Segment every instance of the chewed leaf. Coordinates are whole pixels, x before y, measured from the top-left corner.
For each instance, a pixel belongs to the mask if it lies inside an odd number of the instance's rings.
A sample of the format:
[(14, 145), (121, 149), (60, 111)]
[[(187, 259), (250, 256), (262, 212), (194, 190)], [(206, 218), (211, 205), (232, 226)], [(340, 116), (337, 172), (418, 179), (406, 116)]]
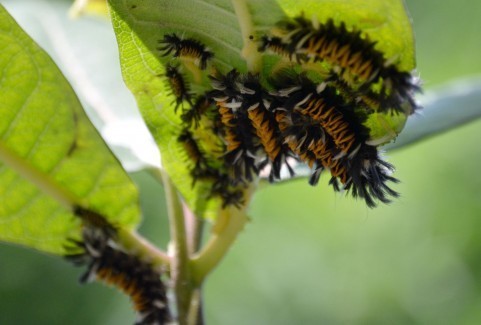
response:
[[(370, 206), (374, 206), (371, 196), (388, 203), (387, 195), (397, 195), (383, 183), (393, 179), (384, 170), (392, 167), (377, 158), (376, 145), (394, 139), (404, 123), (381, 115), (395, 110), (402, 118), (416, 109), (412, 95), (418, 88), (411, 75), (415, 63), (411, 26), (402, 1), (374, 1), (368, 4), (360, 1), (252, 1), (244, 0), (222, 1), (131, 1), (110, 1), (112, 20), (119, 44), (122, 69), (126, 83), (136, 97), (140, 110), (161, 151), (162, 164), (194, 213), (207, 218), (215, 217), (220, 206), (236, 200), (237, 192), (227, 196), (211, 195), (226, 191), (223, 170), (227, 170), (229, 184), (250, 183), (265, 165), (272, 167), (271, 180), (280, 179), (280, 171), (289, 156), (295, 156), (317, 168), (310, 183), (315, 184), (322, 169), (336, 170), (332, 182), (335, 189), (351, 188), (353, 195), (365, 198)], [(320, 124), (331, 134), (328, 140), (316, 133), (308, 148), (301, 148), (306, 138), (293, 131), (292, 118), (299, 111), (320, 102), (303, 104), (317, 96), (324, 97), (330, 93), (328, 102), (351, 107), (350, 112), (338, 112)], [(210, 118), (209, 113), (198, 114), (195, 99), (207, 94), (216, 116)], [(322, 94), (322, 86), (299, 90), (296, 86), (325, 82), (331, 83)], [(286, 67), (302, 76), (288, 79), (282, 74)], [(286, 103), (295, 114), (276, 114)], [(290, 19), (296, 22), (284, 28), (278, 24)], [(376, 120), (365, 121), (372, 112), (378, 114)], [(381, 177), (365, 177), (369, 172), (380, 173)], [(326, 112), (310, 114), (309, 118), (318, 118)], [(285, 101), (290, 94), (297, 96), (297, 100)], [(264, 52), (268, 44), (273, 47), (273, 53)], [(373, 179), (382, 179), (380, 184), (371, 183)], [(276, 35), (276, 28), (281, 29), (282, 36)], [(352, 174), (348, 166), (357, 166)], [(207, 117), (206, 122), (195, 114)], [(323, 33), (329, 33), (327, 43)], [(332, 75), (339, 78), (337, 84)]]
[[(0, 54), (0, 96), (2, 100), (0, 106), (0, 147), (1, 151), (0, 168), (0, 240), (23, 245), (54, 254), (65, 254), (66, 238), (79, 237), (80, 223), (70, 210), (48, 194), (48, 189), (66, 193), (85, 205), (107, 217), (111, 222), (128, 229), (133, 228), (139, 221), (138, 195), (135, 187), (88, 119), (72, 89), (52, 60), (29, 38), (0, 5), (0, 43), (2, 50)], [(35, 175), (37, 182), (33, 183), (29, 175)]]

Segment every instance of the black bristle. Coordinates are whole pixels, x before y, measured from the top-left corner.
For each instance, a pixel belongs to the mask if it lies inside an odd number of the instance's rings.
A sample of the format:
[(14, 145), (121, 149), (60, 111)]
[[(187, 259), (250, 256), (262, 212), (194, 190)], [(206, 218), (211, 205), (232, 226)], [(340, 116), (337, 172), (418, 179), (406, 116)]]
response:
[(168, 83), (171, 93), (175, 98), (175, 111), (177, 111), (178, 107), (183, 105), (184, 101), (188, 102), (189, 105), (192, 106), (192, 94), (190, 93), (190, 89), (184, 77), (180, 71), (178, 67), (170, 64), (165, 65), (165, 76), (167, 79)]
[(197, 40), (190, 38), (183, 39), (179, 37), (174, 33), (170, 34), (166, 34), (163, 40), (158, 43), (164, 44), (157, 49), (161, 51), (163, 56), (171, 55), (174, 57), (188, 57), (194, 59), (197, 64), (202, 70), (206, 69), (208, 62), (213, 58), (214, 54), (206, 48), (204, 44)]
[(138, 313), (138, 319), (135, 324), (143, 325), (166, 324), (172, 320), (169, 310), (165, 287), (161, 279), (161, 274), (149, 263), (144, 261), (139, 257), (122, 249), (120, 245), (114, 242), (113, 238), (101, 228), (85, 226), (83, 230), (83, 241), (74, 241), (77, 250), (79, 249), (83, 252), (65, 256), (77, 265), (87, 265), (87, 271), (81, 276), (80, 281), (84, 283), (97, 279), (118, 288), (130, 297), (135, 309)]

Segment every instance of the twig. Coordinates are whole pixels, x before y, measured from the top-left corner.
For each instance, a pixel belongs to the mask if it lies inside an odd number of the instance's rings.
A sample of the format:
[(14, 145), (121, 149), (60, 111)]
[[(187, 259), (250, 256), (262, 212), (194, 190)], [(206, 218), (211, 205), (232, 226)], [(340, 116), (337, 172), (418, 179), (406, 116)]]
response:
[(179, 325), (187, 325), (192, 293), (193, 293), (193, 286), (191, 280), (188, 249), (186, 234), (185, 222), (181, 203), (176, 189), (166, 172), (162, 170), (162, 176), (166, 198), (167, 208), (169, 219), (171, 234), (171, 241), (173, 248), (173, 255), (171, 261), (171, 277), (175, 293), (178, 316), (178, 321)]
[[(188, 207), (184, 203), (184, 213), (188, 237), (188, 242), (190, 255), (197, 253), (200, 248), (202, 244), (203, 230), (204, 230), (205, 220), (194, 215)], [(202, 292), (202, 287), (200, 286), (194, 290), (191, 299), (189, 312), (188, 319), (188, 324), (197, 325), (204, 325), (203, 305)]]
[(243, 0), (232, 0), (232, 4), (234, 8), (239, 24), (243, 40), (244, 45), (241, 53), (242, 57), (246, 60), (248, 70), (252, 72), (258, 72), (261, 67), (261, 56), (257, 48), (256, 43), (252, 40), (252, 36), (254, 36), (254, 27), (247, 3), (247, 1)]
[(201, 246), (202, 242), (202, 236), (205, 222), (203, 218), (199, 218), (193, 214), (186, 204), (183, 204), (183, 208), (186, 228), (189, 253), (191, 255), (195, 254)]
[(130, 251), (135, 251), (138, 255), (146, 260), (151, 261), (154, 266), (159, 267), (169, 267), (171, 260), (170, 258), (164, 251), (160, 250), (149, 242), (144, 238), (140, 236), (135, 232), (122, 229), (119, 229), (118, 234), (119, 239), (123, 246)]
[(249, 199), (255, 187), (253, 184), (246, 192), (245, 196), (246, 201), (241, 210), (231, 205), (221, 210), (212, 231), (213, 232), (208, 242), (198, 254), (192, 258), (192, 271), (194, 283), (198, 286), (200, 286), (205, 278), (219, 263), (225, 255), (237, 237), (238, 233), (242, 230), (248, 219), (246, 215), (246, 211)]

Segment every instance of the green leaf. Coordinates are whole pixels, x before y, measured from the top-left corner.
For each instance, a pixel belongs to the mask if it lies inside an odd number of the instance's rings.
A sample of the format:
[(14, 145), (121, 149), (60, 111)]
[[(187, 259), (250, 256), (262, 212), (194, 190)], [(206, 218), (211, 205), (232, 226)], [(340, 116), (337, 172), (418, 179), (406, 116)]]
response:
[[(263, 67), (256, 38), (272, 29), (282, 19), (303, 14), (308, 17), (315, 15), (317, 20), (324, 21), (329, 18), (345, 22), (348, 27), (356, 26), (369, 34), (370, 39), (377, 42), (376, 47), (403, 70), (411, 71), (415, 66), (412, 30), (402, 0), (348, 1), (280, 1), (218, 0), (204, 1), (128, 0), (122, 1), (110, 0), (111, 15), (120, 50), (121, 64), (125, 82), (136, 98), (141, 112), (161, 151), (162, 163), (172, 180), (196, 215), (211, 218), (216, 216), (221, 202), (217, 199), (208, 199), (210, 183), (198, 179), (194, 188), (190, 172), (193, 168), (186, 151), (177, 139), (182, 127), (179, 115), (174, 113), (174, 98), (169, 92), (164, 79), (164, 65), (170, 58), (160, 57), (158, 47), (165, 34), (172, 33), (195, 39), (205, 44), (215, 55), (210, 73), (216, 70), (224, 73), (234, 68), (242, 72), (259, 70), (264, 76), (270, 73), (269, 67)], [(208, 79), (198, 74), (186, 61), (182, 67), (195, 92), (209, 89)], [(203, 134), (196, 134), (207, 149), (211, 147), (210, 139), (217, 137), (207, 129)], [(395, 130), (400, 123), (388, 121), (387, 125), (396, 124)], [(211, 159), (220, 159), (212, 154)], [(392, 132), (390, 125), (387, 131)]]
[[(3, 4), (24, 30), (51, 56), (70, 82), (90, 119), (114, 153), (120, 160), (124, 168), (129, 172), (150, 168), (160, 163), (158, 149), (139, 112), (133, 96), (126, 86), (122, 79), (119, 62), (113, 59), (118, 57), (118, 47), (112, 27), (109, 20), (102, 21), (91, 19), (83, 19), (71, 20), (67, 15), (69, 3), (57, 0), (46, 1), (30, 0), (19, 1), (11, 0), (3, 0)], [(107, 3), (103, 0), (105, 7)], [(42, 12), (41, 16), (36, 14)], [(94, 50), (101, 48), (101, 51)]]
[[(45, 52), (28, 37), (5, 10), (0, 6), (0, 87), (0, 160), (5, 163), (0, 165), (0, 240), (27, 246), (50, 253), (64, 254), (66, 239), (80, 236), (80, 221), (72, 215), (70, 204), (81, 204), (104, 215), (112, 222), (126, 229), (133, 228), (139, 221), (137, 190), (88, 119), (72, 89), (59, 70)], [(63, 198), (63, 203), (52, 197)]]

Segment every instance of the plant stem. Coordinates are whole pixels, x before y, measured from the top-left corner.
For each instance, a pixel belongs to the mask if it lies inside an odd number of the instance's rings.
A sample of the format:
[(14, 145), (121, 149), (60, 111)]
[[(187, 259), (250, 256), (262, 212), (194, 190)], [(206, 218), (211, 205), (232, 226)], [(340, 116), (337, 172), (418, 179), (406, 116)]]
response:
[(171, 259), (165, 252), (160, 250), (135, 232), (130, 230), (118, 229), (118, 236), (120, 241), (125, 248), (130, 251), (136, 252), (138, 255), (146, 260), (151, 261), (153, 265), (157, 267), (170, 267)]
[(205, 222), (204, 219), (196, 217), (188, 207), (186, 204), (183, 204), (183, 208), (185, 220), (187, 236), (189, 252), (189, 254), (193, 255), (198, 251), (201, 246), (202, 242), (202, 236)]
[[(184, 214), (187, 228), (189, 251), (191, 256), (199, 251), (202, 244), (202, 240), (205, 221), (203, 218), (199, 218), (193, 214), (189, 208), (184, 204)], [(190, 307), (188, 318), (188, 323), (195, 325), (200, 325), (204, 324), (202, 290), (201, 285), (193, 291), (191, 298)]]
[(200, 237), (203, 221), (198, 219), (192, 214), (186, 218), (191, 224), (190, 241), (188, 241), (186, 229), (186, 221), (177, 192), (168, 175), (163, 170), (161, 173), (164, 185), (171, 230), (171, 239), (173, 246), (173, 255), (171, 261), (171, 276), (176, 296), (179, 325), (203, 325), (201, 286), (205, 278), (219, 263), (225, 255), (235, 240), (238, 234), (243, 228), (248, 219), (246, 215), (246, 210), (250, 199), (255, 188), (254, 184), (247, 189), (244, 194), (245, 202), (241, 209), (231, 206), (221, 210), (212, 231), (209, 241), (201, 251), (193, 258), (189, 258), (189, 251), (193, 252), (197, 250), (201, 242)]
[(200, 286), (207, 275), (211, 271), (216, 267), (225, 255), (235, 240), (238, 234), (243, 228), (248, 219), (245, 213), (245, 207), (241, 210), (231, 206), (221, 211), (212, 231), (213, 231), (209, 241), (198, 255), (192, 259), (192, 271), (195, 283)]
[(252, 38), (255, 34), (254, 26), (252, 20), (246, 0), (232, 0), (232, 4), (239, 23), (240, 29), (242, 36), (244, 45), (241, 53), (242, 57), (246, 60), (248, 70), (251, 72), (259, 72), (261, 65), (261, 61), (262, 57), (257, 49), (256, 41), (255, 43)]
[(243, 228), (248, 220), (246, 213), (247, 208), (254, 192), (257, 186), (257, 181), (252, 183), (244, 193), (244, 203), (241, 210), (232, 205), (221, 210), (217, 219), (212, 229), (212, 233), (207, 243), (199, 253), (191, 259), (191, 268), (194, 282), (199, 288), (207, 275), (217, 266), (228, 251)]
[(194, 290), (191, 278), (188, 249), (186, 234), (185, 222), (181, 203), (176, 189), (166, 172), (162, 170), (162, 176), (166, 198), (167, 208), (169, 219), (171, 234), (171, 241), (173, 248), (173, 255), (171, 261), (171, 277), (175, 293), (178, 316), (178, 321), (179, 325), (187, 325), (191, 299)]
[(191, 299), (190, 309), (188, 317), (188, 324), (193, 325), (203, 325), (204, 323), (203, 313), (202, 302), (202, 293), (201, 286), (193, 291)]

